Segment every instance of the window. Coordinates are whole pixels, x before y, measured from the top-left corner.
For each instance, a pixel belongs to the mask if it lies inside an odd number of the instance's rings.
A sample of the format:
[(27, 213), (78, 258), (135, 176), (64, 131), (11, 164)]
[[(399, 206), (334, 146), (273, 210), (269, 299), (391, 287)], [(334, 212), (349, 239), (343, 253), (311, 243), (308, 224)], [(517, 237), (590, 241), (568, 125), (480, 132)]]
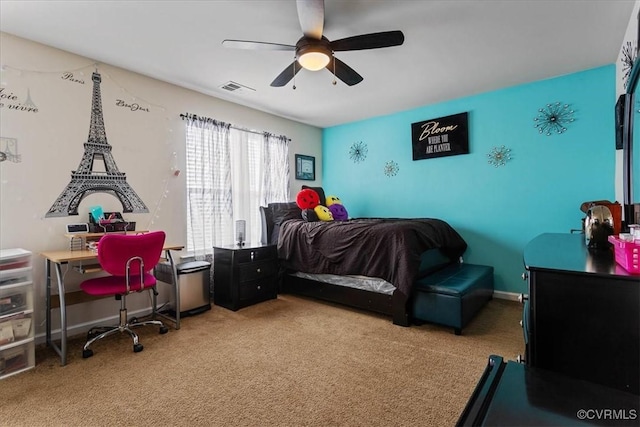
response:
[(227, 124), (195, 116), (187, 118), (186, 138), (187, 194), (187, 250), (196, 253), (211, 253), (213, 245), (226, 245), (235, 243), (235, 220), (246, 220), (246, 241), (259, 243), (261, 230), (259, 206), (269, 203), (289, 200), (289, 171), (288, 138), (233, 128)]

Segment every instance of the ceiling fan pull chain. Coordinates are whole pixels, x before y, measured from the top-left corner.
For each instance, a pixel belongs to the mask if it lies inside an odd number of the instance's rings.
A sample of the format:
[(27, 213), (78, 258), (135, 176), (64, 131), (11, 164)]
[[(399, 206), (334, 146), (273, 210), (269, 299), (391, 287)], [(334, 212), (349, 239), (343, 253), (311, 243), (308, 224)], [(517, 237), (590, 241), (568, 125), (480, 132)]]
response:
[(336, 64), (334, 52), (332, 50), (333, 64), (333, 80), (332, 84), (335, 86), (337, 84), (336, 77), (336, 69), (335, 71)]
[(292, 63), (293, 71), (293, 90), (297, 89), (296, 88), (295, 81), (296, 70), (295, 72), (295, 66), (296, 60), (294, 56), (294, 62)]

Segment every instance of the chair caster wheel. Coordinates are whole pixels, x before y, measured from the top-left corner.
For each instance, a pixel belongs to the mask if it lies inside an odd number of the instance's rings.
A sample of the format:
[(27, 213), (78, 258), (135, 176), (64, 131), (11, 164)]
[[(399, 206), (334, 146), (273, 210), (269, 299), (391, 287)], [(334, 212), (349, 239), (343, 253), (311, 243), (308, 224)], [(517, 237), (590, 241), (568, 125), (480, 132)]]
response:
[(144, 348), (142, 344), (135, 344), (133, 347), (133, 351), (137, 353), (137, 352), (141, 352), (143, 349)]
[(87, 350), (83, 350), (82, 355), (83, 358), (88, 358), (94, 355), (93, 351), (90, 349), (85, 349)]
[(166, 334), (168, 332), (168, 328), (165, 326), (161, 326), (159, 330), (159, 334)]

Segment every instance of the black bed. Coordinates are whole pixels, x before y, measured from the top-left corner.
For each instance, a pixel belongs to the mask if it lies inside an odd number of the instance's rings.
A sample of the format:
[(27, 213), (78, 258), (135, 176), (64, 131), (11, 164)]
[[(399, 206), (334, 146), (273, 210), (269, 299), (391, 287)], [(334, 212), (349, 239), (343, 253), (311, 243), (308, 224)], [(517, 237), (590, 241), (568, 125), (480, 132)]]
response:
[[(394, 324), (408, 326), (410, 322), (408, 303), (414, 283), (419, 277), (457, 261), (467, 248), (466, 241), (444, 220), (425, 218), (357, 218), (346, 221), (306, 222), (301, 217), (301, 211), (295, 203), (274, 203), (261, 208), (263, 223), (263, 242), (277, 245), (282, 274), (281, 291), (330, 301), (391, 316)], [(382, 279), (395, 287), (391, 293), (385, 293), (329, 283), (317, 280), (313, 276), (301, 277), (294, 275), (295, 272), (344, 276), (368, 276)]]

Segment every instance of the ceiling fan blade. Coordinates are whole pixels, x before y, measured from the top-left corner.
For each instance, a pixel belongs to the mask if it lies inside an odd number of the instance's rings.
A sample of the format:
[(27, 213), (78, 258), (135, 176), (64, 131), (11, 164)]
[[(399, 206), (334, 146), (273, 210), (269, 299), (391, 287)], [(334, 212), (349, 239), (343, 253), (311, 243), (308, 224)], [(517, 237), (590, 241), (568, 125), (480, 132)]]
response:
[(222, 41), (222, 45), (227, 48), (233, 48), (255, 50), (265, 50), (288, 51), (295, 51), (295, 46), (275, 43), (254, 41), (238, 40), (233, 40), (227, 39)]
[(332, 57), (329, 63), (326, 67), (333, 74), (335, 69), (335, 76), (341, 80), (346, 84), (350, 86), (360, 83), (364, 79), (357, 72), (340, 60), (334, 57)]
[(324, 0), (297, 0), (297, 10), (301, 28), (304, 36), (319, 40), (322, 39), (324, 23)]
[(298, 62), (299, 61), (295, 61), (285, 68), (273, 81), (270, 86), (275, 87), (281, 87), (286, 85), (300, 70), (302, 68)]
[(331, 48), (335, 51), (346, 51), (372, 49), (402, 45), (404, 41), (404, 34), (400, 31), (389, 31), (387, 32), (383, 32), (360, 35), (336, 40), (330, 43)]

